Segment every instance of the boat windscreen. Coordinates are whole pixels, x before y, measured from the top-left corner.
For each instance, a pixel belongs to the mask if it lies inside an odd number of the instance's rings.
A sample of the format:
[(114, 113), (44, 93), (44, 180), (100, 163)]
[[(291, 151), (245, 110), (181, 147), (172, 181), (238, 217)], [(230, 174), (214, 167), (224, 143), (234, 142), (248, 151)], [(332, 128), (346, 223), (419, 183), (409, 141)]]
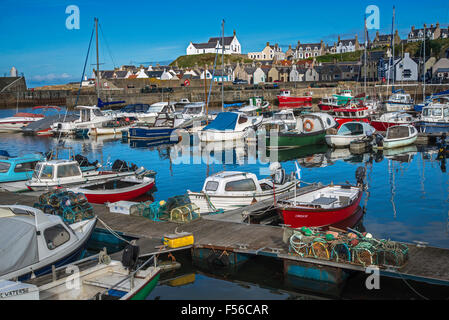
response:
[(4, 173), (8, 172), (9, 168), (10, 168), (11, 164), (7, 162), (4, 162), (0, 161), (0, 173)]
[(363, 134), (363, 127), (361, 124), (357, 123), (345, 123), (345, 124), (341, 126), (341, 127), (338, 131), (338, 135), (358, 135)]
[(393, 126), (387, 129), (387, 139), (393, 139), (404, 138), (409, 136), (409, 128), (405, 126)]

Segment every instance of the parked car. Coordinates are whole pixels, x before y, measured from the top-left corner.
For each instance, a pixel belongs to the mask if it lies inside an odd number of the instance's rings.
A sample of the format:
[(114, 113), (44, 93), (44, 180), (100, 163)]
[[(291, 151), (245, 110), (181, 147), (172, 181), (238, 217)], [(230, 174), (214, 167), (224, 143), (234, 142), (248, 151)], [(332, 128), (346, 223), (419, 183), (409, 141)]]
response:
[(248, 84), (248, 81), (246, 80), (239, 79), (235, 79), (233, 82), (234, 85), (239, 84)]

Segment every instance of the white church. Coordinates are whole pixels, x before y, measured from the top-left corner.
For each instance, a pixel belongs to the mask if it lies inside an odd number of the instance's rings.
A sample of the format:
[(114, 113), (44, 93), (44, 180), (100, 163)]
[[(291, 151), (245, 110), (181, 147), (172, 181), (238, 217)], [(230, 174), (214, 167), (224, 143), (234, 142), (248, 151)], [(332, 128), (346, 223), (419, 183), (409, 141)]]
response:
[[(194, 43), (190, 42), (190, 43), (186, 50), (187, 55), (191, 55), (209, 53), (216, 53), (218, 48), (218, 52), (221, 53), (222, 51), (222, 37), (214, 37), (209, 39), (208, 43)], [(235, 29), (233, 35), (234, 36), (224, 37), (224, 54), (241, 54), (242, 51), (240, 43), (237, 39)]]

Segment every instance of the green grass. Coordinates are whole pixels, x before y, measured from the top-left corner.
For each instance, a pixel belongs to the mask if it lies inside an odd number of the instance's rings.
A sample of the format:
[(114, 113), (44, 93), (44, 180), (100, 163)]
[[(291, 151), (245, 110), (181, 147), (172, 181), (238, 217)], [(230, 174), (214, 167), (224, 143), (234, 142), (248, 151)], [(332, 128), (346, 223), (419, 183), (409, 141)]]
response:
[[(195, 67), (196, 63), (199, 67), (203, 67), (207, 64), (209, 66), (213, 66), (215, 58), (215, 53), (208, 53), (206, 54), (190, 55), (186, 55), (178, 57), (177, 59), (170, 63), (170, 66), (175, 66), (176, 64), (180, 67), (186, 68), (189, 67)], [(245, 55), (224, 55), (224, 63), (227, 64), (228, 62), (233, 63), (238, 63), (236, 62), (245, 63), (250, 63), (254, 61)], [(221, 66), (221, 54), (217, 58), (217, 66)]]

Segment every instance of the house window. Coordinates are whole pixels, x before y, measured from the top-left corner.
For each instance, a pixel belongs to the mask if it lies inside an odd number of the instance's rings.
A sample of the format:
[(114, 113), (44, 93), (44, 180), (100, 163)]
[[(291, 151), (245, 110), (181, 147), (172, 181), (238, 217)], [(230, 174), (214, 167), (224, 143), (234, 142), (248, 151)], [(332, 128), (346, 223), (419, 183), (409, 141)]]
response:
[(70, 240), (70, 235), (66, 229), (60, 224), (47, 228), (44, 232), (44, 236), (48, 249), (52, 250), (62, 245)]
[(410, 78), (412, 74), (411, 70), (410, 69), (406, 69), (404, 70), (403, 71), (403, 78)]

